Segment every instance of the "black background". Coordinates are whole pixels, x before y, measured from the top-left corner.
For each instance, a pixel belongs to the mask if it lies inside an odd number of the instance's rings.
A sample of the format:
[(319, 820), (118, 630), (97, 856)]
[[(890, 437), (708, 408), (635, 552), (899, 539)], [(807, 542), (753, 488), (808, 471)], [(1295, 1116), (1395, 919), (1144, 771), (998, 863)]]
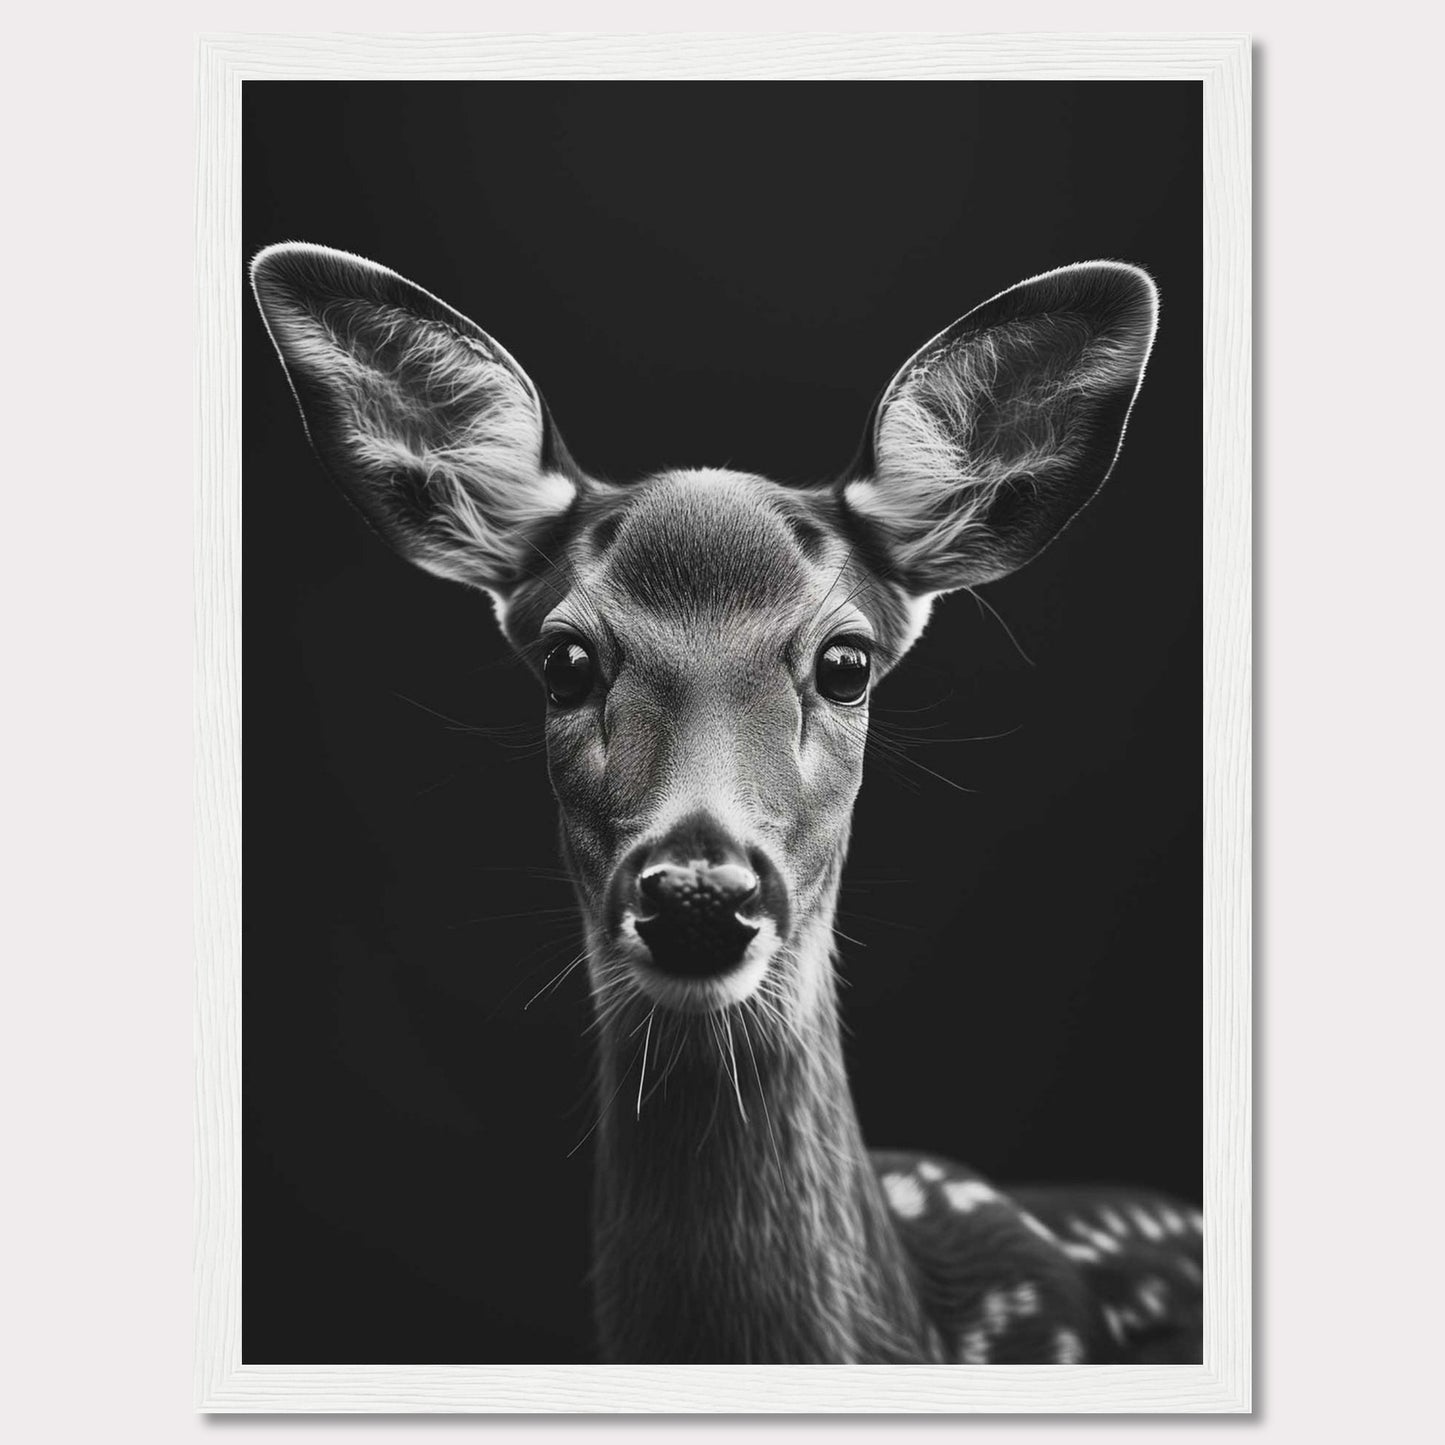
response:
[[(1164, 297), (1159, 339), (1117, 471), (1101, 495), (1044, 558), (986, 592), (1009, 630), (966, 596), (947, 599), (907, 663), (879, 690), (874, 716), (916, 732), (909, 763), (874, 755), (859, 804), (843, 902), (845, 1009), (857, 1106), (871, 1143), (944, 1151), (1004, 1180), (1134, 1181), (1198, 1197), (1201, 1177), (1200, 694), (1200, 89), (1188, 83), (400, 84), (250, 82), (245, 88), (245, 249), (295, 238), (346, 248), (391, 266), (473, 317), (528, 368), (583, 467), (619, 480), (669, 465), (733, 465), (786, 481), (824, 478), (850, 460), (873, 394), (924, 339), (1005, 285), (1068, 261), (1110, 256), (1146, 265)], [(407, 567), (370, 535), (315, 463), (257, 314), (245, 331), (245, 615), (244, 1358), (249, 1362), (572, 1362), (592, 1357), (586, 1295), (588, 1146), (588, 1014), (581, 970), (528, 1008), (523, 1005), (578, 948), (540, 750), (541, 695), (500, 643), (486, 599)]]

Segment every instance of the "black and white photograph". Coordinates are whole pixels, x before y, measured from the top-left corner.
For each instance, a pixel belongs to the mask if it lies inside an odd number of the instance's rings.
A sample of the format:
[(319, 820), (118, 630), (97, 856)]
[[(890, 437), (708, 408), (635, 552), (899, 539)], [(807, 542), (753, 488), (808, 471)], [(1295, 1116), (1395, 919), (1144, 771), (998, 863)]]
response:
[(1387, 0), (1360, 14), (1284, 0), (1085, 11), (1054, 1), (694, 5), (333, 1), (101, 5), (21, 8), (7, 26), (4, 656), (0, 1058), (4, 1111), (3, 1437), (26, 1443), (408, 1442), (479, 1431), (494, 1445), (637, 1436), (761, 1445), (966, 1430), (973, 1445), (1048, 1445), (1060, 1429), (1155, 1445), (1218, 1428), (1285, 1445), (1427, 1438), (1436, 1415), (1439, 946), (1441, 768), (1439, 354), (1436, 14)]
[(1193, 1365), (1202, 1362), (1201, 665), (1201, 86), (1196, 82), (251, 82), (243, 94), (244, 353), (244, 1338), (245, 1363)]

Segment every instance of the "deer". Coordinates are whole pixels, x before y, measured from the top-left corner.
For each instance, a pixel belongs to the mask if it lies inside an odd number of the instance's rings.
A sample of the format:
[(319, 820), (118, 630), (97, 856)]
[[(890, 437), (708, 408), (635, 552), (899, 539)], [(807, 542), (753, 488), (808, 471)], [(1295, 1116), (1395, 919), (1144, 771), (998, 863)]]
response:
[(1130, 1188), (1002, 1187), (944, 1156), (870, 1151), (863, 1139), (843, 1059), (835, 918), (873, 691), (918, 640), (939, 598), (1004, 579), (1054, 542), (1113, 470), (1156, 334), (1158, 291), (1143, 268), (1110, 260), (1063, 266), (999, 292), (923, 343), (882, 388), (846, 474), (815, 484), (784, 484), (732, 469), (669, 469), (622, 483), (590, 475), (570, 455), (536, 384), (504, 347), (458, 311), (389, 269), (342, 251), (291, 241), (263, 249), (250, 265), (254, 294), (322, 467), (375, 531), (411, 564), (488, 595), (504, 637), (542, 687), (547, 768), (581, 925), (596, 1039), (592, 1289), (599, 1352), (605, 1363), (1034, 1364), (1199, 1363), (1202, 1352), (1203, 1216), (1177, 1197)]

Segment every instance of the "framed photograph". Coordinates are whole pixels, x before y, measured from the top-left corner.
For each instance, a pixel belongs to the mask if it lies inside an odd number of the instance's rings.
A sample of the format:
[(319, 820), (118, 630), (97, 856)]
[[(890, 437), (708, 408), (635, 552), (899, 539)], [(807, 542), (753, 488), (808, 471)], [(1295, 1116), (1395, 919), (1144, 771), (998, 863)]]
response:
[(198, 603), (198, 1407), (211, 1412), (1246, 1412), (1250, 1407), (1250, 47), (1238, 36), (673, 35), (648, 37), (221, 37), (200, 46)]

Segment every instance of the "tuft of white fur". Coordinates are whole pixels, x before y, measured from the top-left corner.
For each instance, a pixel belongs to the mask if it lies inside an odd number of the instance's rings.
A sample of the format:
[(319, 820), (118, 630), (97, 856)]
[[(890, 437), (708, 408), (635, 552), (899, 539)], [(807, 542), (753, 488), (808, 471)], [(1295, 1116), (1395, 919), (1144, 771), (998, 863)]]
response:
[(274, 316), (273, 328), (285, 360), (325, 386), (340, 442), (366, 485), (385, 488), (420, 479), (432, 504), (432, 525), (408, 538), (413, 560), (435, 573), (486, 587), (504, 586), (529, 562), (527, 537), (570, 506), (576, 493), (571, 480), (541, 469), (543, 426), (540, 404), (528, 381), (481, 340), (397, 306), (362, 300), (334, 300), (318, 311), (289, 307)]

